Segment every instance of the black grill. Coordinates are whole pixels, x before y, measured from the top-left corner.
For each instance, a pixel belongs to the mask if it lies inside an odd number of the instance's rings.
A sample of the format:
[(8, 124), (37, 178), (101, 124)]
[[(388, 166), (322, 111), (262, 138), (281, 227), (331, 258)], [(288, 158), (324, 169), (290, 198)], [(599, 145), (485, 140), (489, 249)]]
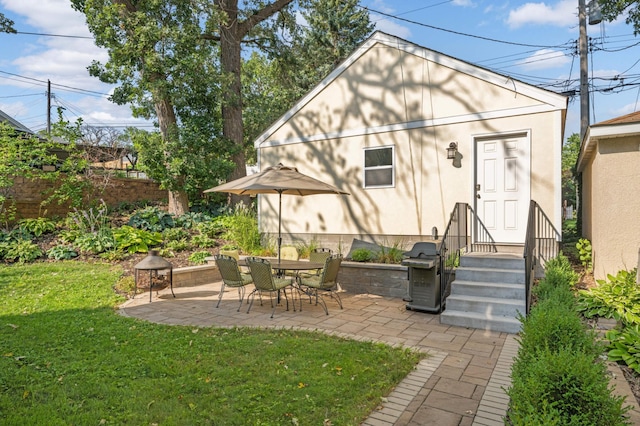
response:
[(408, 266), (409, 293), (406, 308), (410, 310), (415, 310), (436, 313), (441, 312), (441, 303), (440, 274), (439, 270), (440, 258), (438, 254), (438, 247), (437, 243), (431, 242), (417, 242), (410, 251), (403, 253), (406, 258), (402, 261), (402, 265)]

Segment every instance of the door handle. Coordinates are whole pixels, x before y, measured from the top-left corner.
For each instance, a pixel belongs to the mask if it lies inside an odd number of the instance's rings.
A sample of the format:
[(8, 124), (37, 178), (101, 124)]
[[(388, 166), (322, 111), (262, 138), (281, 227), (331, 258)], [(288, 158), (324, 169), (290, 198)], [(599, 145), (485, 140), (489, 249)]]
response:
[(476, 191), (480, 191), (481, 187), (481, 186), (480, 184), (476, 184), (476, 188), (475, 186)]
[(478, 193), (477, 195), (476, 193), (476, 198), (479, 199), (481, 199), (481, 195)]

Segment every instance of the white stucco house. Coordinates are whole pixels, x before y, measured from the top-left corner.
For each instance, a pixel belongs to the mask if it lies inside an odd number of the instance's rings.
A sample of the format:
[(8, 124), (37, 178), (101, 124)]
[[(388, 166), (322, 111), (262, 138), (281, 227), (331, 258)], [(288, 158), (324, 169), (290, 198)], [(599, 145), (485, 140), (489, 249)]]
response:
[[(496, 242), (507, 245), (523, 245), (530, 199), (536, 200), (557, 228), (561, 229), (562, 211), (561, 188), (561, 153), (567, 105), (567, 97), (528, 84), (381, 32), (375, 32), (338, 67), (255, 140), (260, 170), (281, 163), (349, 192), (351, 196), (321, 195), (304, 197), (286, 196), (282, 198), (282, 229), (284, 242), (317, 240), (323, 245), (346, 252), (354, 238), (389, 245), (407, 245), (431, 238), (435, 226), (442, 234), (456, 202), (468, 203), (477, 212)], [(261, 195), (259, 199), (259, 223), (261, 232), (277, 236), (278, 196)], [(448, 159), (448, 148), (455, 148), (454, 159)]]

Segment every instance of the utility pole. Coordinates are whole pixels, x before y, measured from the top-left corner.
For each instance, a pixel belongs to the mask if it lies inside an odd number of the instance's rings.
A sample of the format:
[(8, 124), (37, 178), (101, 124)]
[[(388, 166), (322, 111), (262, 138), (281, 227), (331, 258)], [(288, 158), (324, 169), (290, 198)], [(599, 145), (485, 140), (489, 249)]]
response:
[(590, 124), (589, 111), (590, 107), (589, 102), (588, 71), (588, 50), (587, 27), (587, 10), (585, 0), (579, 0), (579, 38), (578, 47), (580, 59), (580, 140), (582, 141)]
[(47, 93), (47, 134), (50, 135), (51, 131), (51, 112), (50, 114), (51, 108), (51, 84), (50, 80), (48, 80)]

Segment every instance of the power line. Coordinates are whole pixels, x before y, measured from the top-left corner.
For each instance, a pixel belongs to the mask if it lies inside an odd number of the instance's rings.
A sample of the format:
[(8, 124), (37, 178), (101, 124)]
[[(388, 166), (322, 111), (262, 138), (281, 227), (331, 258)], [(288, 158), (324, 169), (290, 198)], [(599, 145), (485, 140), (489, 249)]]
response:
[(378, 11), (364, 6), (359, 6), (364, 10), (409, 23), (420, 26), (450, 33), (462, 36), (480, 39), (493, 42), (511, 45), (541, 48), (560, 48), (564, 45), (548, 46), (550, 45), (538, 45), (514, 42), (490, 38), (461, 32), (431, 25), (416, 21), (411, 20), (394, 15)]
[[(74, 92), (81, 93), (93, 96), (106, 97), (110, 96), (109, 94), (75, 87), (71, 86), (54, 83), (52, 81), (51, 85), (59, 88)], [(8, 75), (20, 78), (25, 80), (32, 81), (45, 85), (49, 82), (31, 77), (24, 76), (17, 74), (5, 71), (0, 70), (0, 74)]]
[(14, 34), (27, 35), (41, 36), (54, 37), (66, 38), (85, 39), (89, 39), (93, 40), (93, 37), (86, 36), (64, 35), (58, 34), (42, 33), (28, 32), (18, 31)]

